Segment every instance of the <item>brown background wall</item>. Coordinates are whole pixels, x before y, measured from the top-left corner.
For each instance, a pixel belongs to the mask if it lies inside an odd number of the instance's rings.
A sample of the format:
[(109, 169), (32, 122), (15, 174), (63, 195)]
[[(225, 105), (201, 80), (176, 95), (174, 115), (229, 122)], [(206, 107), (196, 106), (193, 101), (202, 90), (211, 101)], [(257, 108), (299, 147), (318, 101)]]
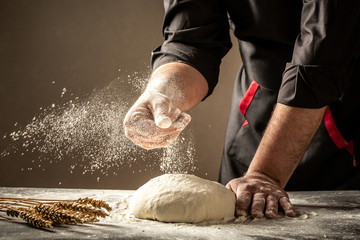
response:
[[(161, 0), (51, 0), (0, 0), (0, 77), (1, 81), (0, 94), (0, 152), (4, 151), (14, 144), (9, 139), (9, 133), (23, 128), (35, 118), (44, 113), (43, 109), (55, 103), (59, 105), (76, 97), (83, 101), (96, 90), (102, 89), (115, 79), (138, 75), (149, 75), (149, 66), (150, 52), (162, 42), (161, 27), (163, 15), (163, 6)], [(69, 168), (73, 159), (69, 155), (59, 162), (50, 164), (51, 159), (38, 160), (38, 155), (12, 149), (9, 154), (0, 156), (0, 186), (66, 187), (75, 188), (100, 188), (135, 189), (152, 177), (162, 174), (156, 164), (151, 170), (141, 171), (145, 165), (154, 161), (154, 156), (146, 153), (138, 156), (141, 160), (131, 166), (124, 165), (116, 170), (116, 175), (101, 176), (100, 182), (98, 173), (86, 174), (79, 172), (70, 173)], [(236, 42), (233, 40), (233, 48), (223, 61), (219, 85), (212, 96), (191, 111), (193, 119), (190, 129), (194, 137), (196, 175), (213, 180), (217, 180), (227, 117), (233, 83), (240, 61)], [(68, 98), (60, 98), (64, 87)], [(129, 107), (137, 97), (127, 99)], [(130, 88), (121, 91), (131, 92)]]

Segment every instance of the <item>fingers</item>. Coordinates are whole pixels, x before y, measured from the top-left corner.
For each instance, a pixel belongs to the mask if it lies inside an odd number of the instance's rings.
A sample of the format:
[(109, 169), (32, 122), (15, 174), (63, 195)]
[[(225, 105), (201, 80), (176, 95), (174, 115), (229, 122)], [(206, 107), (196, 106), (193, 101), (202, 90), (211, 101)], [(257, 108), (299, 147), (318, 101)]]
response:
[(154, 121), (157, 126), (164, 129), (169, 128), (172, 124), (174, 122), (177, 120), (181, 113), (181, 110), (177, 108), (178, 109), (174, 109), (169, 112), (164, 111), (164, 109), (160, 108), (158, 108), (154, 114)]
[(267, 218), (275, 218), (277, 217), (278, 209), (278, 201), (275, 196), (271, 195), (268, 195), (266, 199), (266, 209), (265, 214)]
[[(270, 195), (266, 197), (264, 193), (255, 193), (253, 198), (251, 192), (243, 191), (245, 192), (241, 192), (237, 195), (236, 210), (236, 214), (239, 216), (248, 216), (249, 209), (251, 204), (251, 216), (255, 218), (264, 218), (264, 215), (268, 218), (276, 218), (278, 211), (278, 201), (274, 196)], [(264, 214), (265, 211), (265, 215)]]
[(170, 127), (166, 128), (161, 128), (157, 126), (155, 122), (152, 118), (151, 114), (148, 114), (146, 108), (144, 111), (138, 110), (130, 117), (130, 120), (124, 122), (125, 128), (125, 135), (132, 140), (135, 144), (147, 149), (161, 148), (169, 145), (174, 142), (179, 135), (185, 128), (189, 123), (191, 119), (190, 115), (183, 113), (178, 109), (173, 110), (169, 115), (169, 119), (172, 123)]
[(176, 132), (176, 133), (169, 135), (161, 139), (154, 139), (149, 141), (143, 140), (140, 141), (134, 140), (133, 139), (134, 143), (135, 143), (145, 149), (151, 149), (167, 147), (169, 145), (174, 142), (181, 132)]
[(155, 124), (159, 127), (161, 128), (165, 128), (165, 129), (170, 127), (172, 123), (172, 121), (170, 117), (171, 108), (170, 106), (170, 102), (169, 98), (162, 94), (158, 92), (156, 92), (156, 94), (152, 96), (154, 99), (149, 106), (152, 112)]
[(163, 139), (176, 133), (179, 133), (184, 130), (191, 120), (191, 116), (185, 113), (181, 113), (174, 121), (170, 127), (166, 128), (162, 128), (158, 127), (152, 119), (147, 117), (148, 116), (138, 117), (134, 116), (134, 118), (137, 118), (136, 122), (130, 123), (128, 127), (128, 137), (136, 137), (140, 141), (147, 141), (154, 142), (158, 139)]
[(251, 216), (255, 218), (263, 218), (264, 216), (265, 202), (266, 204), (265, 198), (265, 194), (263, 193), (255, 193), (253, 197), (253, 200), (251, 210)]
[(160, 116), (156, 118), (155, 119), (155, 123), (158, 127), (163, 128), (169, 128), (171, 126), (172, 122), (170, 118), (166, 116)]
[(294, 207), (291, 203), (288, 197), (281, 197), (279, 200), (280, 205), (285, 213), (286, 216), (291, 217), (295, 217), (296, 215)]
[(189, 124), (191, 120), (191, 116), (189, 114), (185, 113), (181, 113), (174, 123), (173, 126), (174, 128), (178, 129), (183, 127), (184, 128)]
[(169, 97), (155, 90), (146, 90), (139, 98), (126, 115), (124, 121), (124, 125), (125, 135), (135, 143), (135, 144), (147, 149), (166, 147), (176, 140), (176, 139), (189, 123), (191, 119), (190, 115), (181, 112), (180, 108), (173, 108), (171, 102), (171, 96)]
[(246, 177), (237, 178), (230, 181), (226, 186), (229, 189), (235, 194), (236, 198), (236, 215), (241, 216), (247, 217), (250, 212), (251, 217), (256, 218), (264, 218), (264, 217), (272, 219), (278, 217), (279, 208), (280, 206), (287, 216), (292, 217), (296, 216), (294, 206), (290, 202), (289, 198), (286, 192), (280, 187), (268, 182), (250, 177), (244, 176)]
[(248, 216), (248, 213), (252, 198), (252, 196), (251, 192), (245, 191), (243, 191), (236, 194), (237, 198), (236, 205), (236, 214), (239, 216)]

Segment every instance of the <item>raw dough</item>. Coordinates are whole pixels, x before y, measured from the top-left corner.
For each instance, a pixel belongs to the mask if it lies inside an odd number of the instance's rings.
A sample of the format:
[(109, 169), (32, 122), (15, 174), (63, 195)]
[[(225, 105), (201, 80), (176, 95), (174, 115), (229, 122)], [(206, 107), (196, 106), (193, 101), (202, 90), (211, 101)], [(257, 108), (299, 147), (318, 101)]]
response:
[(234, 218), (235, 206), (235, 194), (222, 185), (218, 183), (187, 174), (165, 174), (152, 179), (137, 190), (130, 202), (130, 211), (136, 218), (152, 219), (165, 222), (179, 222), (196, 223), (206, 221), (228, 221)]

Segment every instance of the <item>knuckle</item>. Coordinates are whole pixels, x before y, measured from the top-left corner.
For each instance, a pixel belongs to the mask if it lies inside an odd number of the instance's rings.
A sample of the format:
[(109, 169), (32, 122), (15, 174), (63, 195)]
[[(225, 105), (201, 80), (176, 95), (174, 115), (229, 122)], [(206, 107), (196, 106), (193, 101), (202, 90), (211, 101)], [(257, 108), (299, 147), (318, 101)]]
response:
[(244, 197), (239, 197), (238, 195), (237, 200), (237, 205), (244, 205), (245, 203), (249, 203), (250, 202), (250, 198)]
[(247, 209), (250, 205), (251, 201), (251, 196), (245, 195), (237, 195), (236, 204), (239, 208)]
[(254, 199), (265, 199), (265, 194), (261, 192), (258, 192), (254, 194)]
[(254, 213), (258, 213), (263, 211), (263, 209), (257, 206), (256, 207), (252, 207), (252, 210), (250, 210)]
[(274, 193), (278, 195), (284, 195), (283, 191), (279, 190), (276, 190)]
[(265, 203), (265, 198), (255, 198), (254, 196), (253, 202), (256, 203)]
[(128, 138), (132, 139), (133, 138), (133, 134), (132, 136), (130, 129), (125, 128), (124, 131), (124, 135)]
[(163, 143), (167, 145), (170, 144), (175, 141), (176, 138), (167, 137), (163, 142), (165, 142)]
[(250, 200), (251, 198), (251, 193), (247, 191), (241, 191), (236, 195), (238, 196), (238, 200)]
[(250, 184), (246, 184), (246, 182), (242, 187), (243, 190), (249, 192), (251, 196), (252, 195), (253, 195), (257, 193), (258, 192), (254, 186)]
[(267, 212), (272, 213), (274, 213), (278, 210), (274, 207), (271, 207), (267, 209)]
[(277, 198), (273, 195), (268, 195), (267, 198), (268, 201), (273, 202), (277, 202)]
[(130, 125), (130, 121), (128, 116), (127, 115), (124, 119), (123, 124), (125, 127), (129, 127)]

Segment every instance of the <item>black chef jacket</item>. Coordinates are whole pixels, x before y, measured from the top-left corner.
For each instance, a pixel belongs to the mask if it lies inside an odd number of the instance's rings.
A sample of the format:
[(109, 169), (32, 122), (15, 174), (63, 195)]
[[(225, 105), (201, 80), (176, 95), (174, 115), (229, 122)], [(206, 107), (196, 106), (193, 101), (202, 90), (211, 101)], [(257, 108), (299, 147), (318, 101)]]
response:
[(246, 172), (258, 146), (275, 104), (280, 103), (290, 106), (306, 108), (318, 108), (327, 106), (324, 120), (287, 185), (286, 190), (360, 189), (360, 169), (357, 165), (356, 156), (359, 150), (360, 126), (360, 1), (341, 0), (337, 1), (325, 0), (314, 1), (284, 0), (164, 0), (165, 14), (163, 27), (164, 43), (153, 51), (152, 60), (153, 69), (168, 62), (182, 62), (193, 66), (204, 76), (208, 83), (210, 95), (218, 81), (219, 68), (222, 58), (231, 47), (229, 32), (230, 27), (239, 41), (240, 52), (243, 62), (236, 80), (231, 106), (220, 173), (220, 182), (225, 184), (232, 179), (241, 176)]

